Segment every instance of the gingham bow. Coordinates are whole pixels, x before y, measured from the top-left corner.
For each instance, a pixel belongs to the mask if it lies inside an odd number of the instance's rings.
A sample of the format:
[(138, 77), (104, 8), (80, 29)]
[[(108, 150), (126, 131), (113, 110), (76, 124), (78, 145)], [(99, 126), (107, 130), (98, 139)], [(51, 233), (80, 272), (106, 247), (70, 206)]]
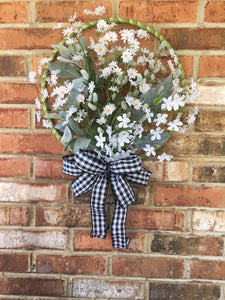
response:
[(102, 197), (106, 198), (108, 187), (109, 180), (110, 181), (113, 194), (118, 200), (122, 208), (127, 206), (136, 200), (133, 190), (128, 180), (139, 184), (146, 185), (151, 173), (142, 167), (141, 161), (136, 154), (116, 161), (107, 162), (96, 153), (82, 150), (78, 150), (80, 151), (74, 155), (69, 155), (64, 157), (63, 172), (68, 175), (79, 176), (73, 181), (72, 186), (75, 196), (79, 196), (87, 192), (92, 189), (92, 197), (102, 198)]
[(127, 206), (135, 201), (135, 196), (128, 180), (132, 181), (139, 184), (146, 185), (151, 173), (151, 172), (141, 167), (141, 162), (137, 155), (133, 155), (116, 161), (107, 162), (96, 153), (83, 150), (81, 150), (74, 155), (68, 155), (63, 158), (63, 172), (69, 175), (78, 176), (72, 183), (72, 187), (76, 196), (79, 196), (92, 189), (91, 202), (92, 227), (91, 236), (104, 239), (106, 236), (108, 227), (106, 220), (105, 204), (107, 195), (109, 180), (115, 199), (115, 209), (111, 227), (111, 234), (113, 247), (120, 248), (128, 248), (128, 246), (130, 239), (126, 237), (126, 229), (125, 227), (127, 211)]

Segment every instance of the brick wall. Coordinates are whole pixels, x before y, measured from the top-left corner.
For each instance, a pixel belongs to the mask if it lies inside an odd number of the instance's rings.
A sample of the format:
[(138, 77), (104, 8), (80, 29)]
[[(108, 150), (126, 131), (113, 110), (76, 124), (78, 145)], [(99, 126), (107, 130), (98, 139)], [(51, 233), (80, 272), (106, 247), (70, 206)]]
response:
[[(165, 299), (196, 300), (225, 300), (225, 247), (224, 243), (225, 223), (225, 44), (225, 1), (201, 0), (146, 1), (134, 0), (70, 1), (33, 0), (9, 1), (1, 0), (0, 7), (0, 182), (0, 299), (122, 299), (161, 300)], [(70, 186), (71, 178), (62, 174), (62, 163), (63, 147), (49, 131), (35, 124), (35, 112), (34, 99), (39, 95), (40, 85), (28, 84), (28, 74), (37, 64), (37, 59), (51, 53), (50, 45), (60, 41), (60, 35), (51, 29), (57, 22), (65, 22), (74, 11), (80, 13), (85, 8), (93, 8), (99, 4), (105, 4), (108, 16), (118, 16), (135, 19), (149, 24), (161, 32), (175, 48), (182, 62), (186, 76), (197, 81), (201, 95), (198, 101), (200, 111), (198, 119), (185, 136), (174, 135), (163, 148), (175, 157), (170, 163), (160, 163), (147, 159), (143, 164), (153, 172), (149, 185), (145, 188), (134, 185), (138, 203), (129, 207), (127, 222), (128, 235), (132, 238), (129, 249), (117, 251), (111, 247), (110, 234), (105, 241), (89, 238), (90, 224), (89, 195), (74, 199)], [(113, 202), (110, 194), (107, 206), (109, 219), (113, 210)]]

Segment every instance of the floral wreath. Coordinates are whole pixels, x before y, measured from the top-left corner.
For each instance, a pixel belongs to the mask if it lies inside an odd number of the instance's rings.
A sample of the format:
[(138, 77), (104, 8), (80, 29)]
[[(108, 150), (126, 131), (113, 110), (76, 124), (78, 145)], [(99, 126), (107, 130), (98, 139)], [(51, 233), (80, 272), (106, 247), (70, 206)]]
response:
[[(69, 20), (71, 26), (63, 30), (64, 38), (58, 45), (52, 45), (54, 49), (50, 58), (41, 60), (39, 68), (39, 75), (42, 71), (42, 65), (46, 63), (42, 77), (41, 90), (41, 101), (46, 119), (42, 120), (43, 127), (51, 128), (54, 135), (65, 145), (64, 150), (68, 149), (74, 153), (81, 149), (94, 150), (106, 157), (113, 159), (137, 152), (141, 158), (152, 155), (156, 156), (156, 151), (170, 137), (173, 132), (186, 132), (188, 124), (193, 123), (198, 112), (197, 106), (194, 107), (193, 113), (188, 115), (185, 125), (181, 120), (184, 107), (187, 103), (193, 103), (193, 98), (197, 95), (196, 84), (192, 81), (191, 87), (187, 89), (182, 66), (174, 50), (161, 34), (149, 26), (131, 19), (117, 18), (109, 18), (96, 20), (83, 24), (76, 20), (76, 12)], [(160, 42), (157, 53), (141, 47), (141, 43), (149, 39), (151, 34)], [(90, 37), (90, 42), (87, 46), (86, 38), (82, 35), (85, 30), (95, 28), (97, 40)], [(105, 11), (104, 7), (100, 6), (93, 11), (85, 10), (85, 14), (99, 15)], [(157, 156), (160, 161), (169, 160), (173, 157), (164, 153)], [(116, 29), (117, 24), (132, 25), (132, 28)], [(35, 81), (36, 72), (30, 72), (31, 83)], [(40, 101), (35, 99), (36, 104), (40, 108)], [(36, 114), (40, 121), (40, 110)], [(62, 24), (58, 24), (54, 29), (60, 28)]]

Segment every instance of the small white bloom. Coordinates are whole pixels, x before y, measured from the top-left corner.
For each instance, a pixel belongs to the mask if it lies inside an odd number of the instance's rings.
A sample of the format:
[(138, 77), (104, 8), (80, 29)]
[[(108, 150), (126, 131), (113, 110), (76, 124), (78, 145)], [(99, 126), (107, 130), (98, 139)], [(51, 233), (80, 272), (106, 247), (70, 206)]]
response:
[(116, 32), (110, 31), (108, 32), (107, 32), (105, 36), (108, 42), (109, 41), (110, 42), (114, 42), (118, 40), (118, 36)]
[(122, 54), (122, 59), (124, 63), (128, 63), (133, 60), (133, 56), (131, 50), (130, 49), (126, 49)]
[(196, 118), (195, 114), (189, 114), (187, 118), (186, 117), (187, 121), (187, 124), (191, 124), (195, 122)]
[(117, 67), (113, 69), (113, 72), (117, 74), (118, 76), (123, 74), (123, 72), (121, 68)]
[(128, 127), (128, 125), (130, 122), (130, 120), (125, 113), (121, 116), (118, 116), (117, 119), (120, 123), (118, 125), (119, 128), (124, 128)]
[(145, 109), (146, 117), (146, 118), (150, 124), (152, 121), (153, 116), (154, 118), (154, 113), (149, 109), (151, 108), (147, 108)]
[(52, 28), (53, 30), (60, 29), (62, 27), (62, 23), (58, 23), (57, 25)]
[(158, 118), (154, 119), (154, 123), (155, 121), (156, 123), (157, 128), (160, 124), (166, 124), (167, 122), (167, 120), (168, 114), (163, 114), (159, 113), (158, 112), (157, 117)]
[(79, 103), (84, 103), (85, 99), (84, 95), (80, 93), (79, 95), (78, 93), (77, 100)]
[(126, 97), (125, 95), (125, 99), (128, 105), (130, 106), (134, 104), (134, 98), (131, 96), (127, 95)]
[(136, 50), (138, 50), (140, 45), (140, 42), (137, 41), (139, 40), (132, 38), (128, 40), (130, 46)]
[(149, 33), (145, 30), (141, 29), (139, 29), (136, 31), (137, 33), (138, 38), (142, 39), (146, 39), (145, 40), (149, 38), (150, 37)]
[(155, 148), (150, 145), (151, 144), (146, 144), (146, 145), (143, 149), (145, 152), (147, 157), (148, 156), (152, 155), (155, 156), (156, 155)]
[(45, 99), (49, 97), (48, 91), (46, 87), (43, 92), (43, 96)]
[(175, 111), (179, 109), (180, 105), (182, 108), (185, 104), (185, 102), (184, 95), (180, 96), (177, 94), (175, 94), (173, 98), (173, 103), (172, 101), (173, 108)]
[(179, 125), (180, 126), (184, 125), (183, 124), (179, 119), (175, 119), (175, 120), (168, 123), (168, 130), (174, 130), (176, 132), (180, 131)]
[(129, 68), (127, 71), (127, 75), (128, 73), (129, 78), (134, 78), (132, 79), (136, 78), (137, 74), (138, 74), (137, 70), (133, 68)]
[(36, 105), (38, 109), (41, 109), (41, 104), (38, 98), (36, 97), (34, 100)]
[(101, 44), (99, 43), (95, 45), (94, 48), (94, 49), (97, 54), (97, 55), (102, 56), (105, 54), (107, 49), (106, 48), (104, 44)]
[(104, 148), (104, 143), (106, 140), (105, 136), (104, 138), (102, 131), (101, 133), (100, 131), (99, 136), (95, 136), (96, 142), (97, 140), (96, 147)]
[(42, 123), (43, 127), (47, 128), (51, 128), (52, 126), (52, 125), (48, 120), (44, 119), (43, 118)]
[(133, 132), (136, 137), (137, 135), (140, 139), (142, 137), (142, 133), (144, 130), (141, 124), (136, 124), (134, 127), (134, 132)]
[(105, 6), (102, 6), (100, 5), (94, 9), (96, 10), (94, 11), (95, 15), (99, 15), (99, 16), (104, 14), (106, 11), (106, 10)]
[(124, 43), (128, 42), (130, 39), (134, 38), (135, 31), (134, 30), (122, 29), (124, 30), (120, 30), (120, 32), (121, 38)]
[(138, 99), (134, 99), (133, 105), (136, 110), (139, 110), (141, 108), (142, 104), (140, 100)]
[(110, 85), (109, 90), (113, 92), (117, 92), (118, 91), (118, 87), (116, 86), (111, 86)]
[(107, 67), (101, 70), (102, 74), (99, 76), (102, 77), (106, 78), (111, 74), (111, 70), (112, 71), (110, 67)]
[(172, 96), (167, 97), (169, 98), (163, 98), (162, 100), (163, 102), (161, 106), (161, 109), (171, 111), (173, 107), (173, 101)]
[(41, 112), (39, 111), (35, 111), (35, 115), (36, 115), (37, 122), (40, 122), (41, 120)]
[(89, 81), (88, 90), (91, 95), (92, 93), (93, 95), (93, 93), (95, 86), (94, 82), (92, 80), (90, 83)]
[(108, 25), (106, 21), (104, 20), (99, 20), (96, 26), (97, 27), (97, 31), (102, 32), (106, 31), (108, 29)]
[(109, 104), (104, 107), (103, 112), (106, 116), (110, 115), (116, 110), (116, 106), (113, 104)]
[(152, 141), (157, 140), (161, 140), (161, 134), (164, 130), (159, 127), (157, 127), (156, 130), (152, 129), (150, 131), (151, 136), (152, 134), (151, 139)]
[(63, 35), (65, 36), (70, 35), (73, 31), (73, 27), (67, 27), (67, 28), (63, 30)]
[(188, 129), (188, 127), (189, 126), (185, 125), (184, 126), (180, 128), (179, 132), (181, 133), (185, 133)]
[(119, 133), (118, 138), (118, 143), (121, 148), (122, 146), (123, 148), (124, 144), (128, 144), (130, 143), (130, 139), (131, 137), (128, 131), (123, 131)]
[(67, 44), (68, 46), (73, 44), (77, 42), (78, 41), (74, 38), (67, 38), (65, 42), (66, 46)]
[(165, 160), (168, 161), (170, 161), (173, 156), (169, 155), (165, 153), (162, 153), (164, 154), (158, 155), (159, 162), (160, 161), (161, 162)]
[(29, 82), (34, 83), (36, 82), (35, 76), (36, 78), (36, 72), (32, 71), (30, 72), (29, 73)]
[(146, 84), (146, 79), (144, 78), (140, 84), (139, 87), (139, 89), (141, 93), (146, 93), (150, 88), (150, 86), (147, 82)]
[(97, 123), (101, 125), (106, 123), (106, 118), (105, 117), (101, 117), (101, 118), (96, 120)]
[(77, 15), (76, 11), (68, 20), (69, 23), (73, 23), (75, 20), (77, 16)]

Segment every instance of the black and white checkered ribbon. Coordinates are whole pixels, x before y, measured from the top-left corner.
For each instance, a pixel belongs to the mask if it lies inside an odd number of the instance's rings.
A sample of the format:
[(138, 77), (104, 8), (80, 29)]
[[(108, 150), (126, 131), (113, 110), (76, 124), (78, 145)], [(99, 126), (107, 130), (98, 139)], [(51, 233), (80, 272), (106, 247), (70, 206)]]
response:
[(126, 237), (126, 231), (125, 226), (127, 211), (127, 206), (136, 200), (134, 193), (129, 181), (144, 185), (146, 185), (151, 174), (152, 173), (142, 167), (141, 162), (137, 155), (133, 155), (120, 159), (120, 160), (107, 162), (95, 152), (80, 150), (75, 154), (63, 157), (63, 173), (78, 177), (72, 182), (72, 186), (75, 196), (80, 196), (92, 189), (91, 202), (92, 228), (91, 237), (105, 238), (107, 233), (108, 226), (106, 222), (106, 218), (105, 205), (109, 183), (111, 183), (111, 187), (115, 200), (115, 210), (111, 227), (111, 231), (113, 247), (118, 248), (128, 248), (129, 241), (130, 239)]

